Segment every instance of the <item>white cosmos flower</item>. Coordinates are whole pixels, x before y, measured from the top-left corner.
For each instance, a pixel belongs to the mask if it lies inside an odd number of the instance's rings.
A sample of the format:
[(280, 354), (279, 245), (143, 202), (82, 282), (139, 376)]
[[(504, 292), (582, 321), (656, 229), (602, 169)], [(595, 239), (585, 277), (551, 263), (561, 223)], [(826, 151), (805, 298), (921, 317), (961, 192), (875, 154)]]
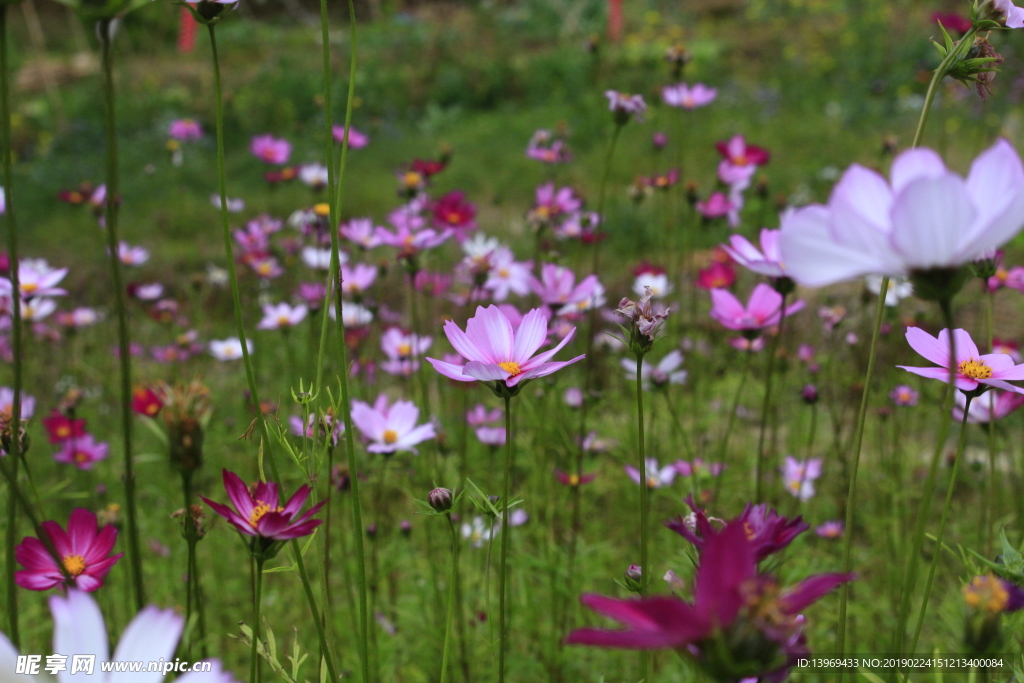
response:
[[(57, 673), (57, 683), (114, 683), (119, 680), (134, 683), (159, 683), (166, 680), (163, 671), (147, 671), (128, 673), (103, 672), (100, 664), (110, 662), (157, 661), (161, 659), (174, 661), (174, 653), (184, 626), (184, 619), (171, 609), (161, 610), (151, 605), (139, 612), (125, 628), (111, 658), (109, 654), (108, 636), (103, 616), (95, 600), (89, 594), (71, 588), (66, 596), (52, 595), (49, 602), (54, 624), (52, 652), (67, 655), (66, 669)], [(0, 683), (37, 683), (50, 677), (15, 674), (18, 653), (4, 635), (0, 633)], [(235, 679), (230, 672), (224, 671), (219, 661), (208, 659), (211, 671), (191, 671), (174, 679), (180, 683), (234, 683)], [(96, 659), (92, 674), (81, 671), (71, 675), (71, 656), (76, 655), (95, 655)]]
[[(243, 355), (241, 342), (238, 338), (234, 337), (224, 340), (214, 340), (210, 341), (209, 346), (210, 353), (219, 360), (234, 360), (241, 359)], [(247, 340), (247, 349), (251, 353), (253, 349), (252, 341)]]

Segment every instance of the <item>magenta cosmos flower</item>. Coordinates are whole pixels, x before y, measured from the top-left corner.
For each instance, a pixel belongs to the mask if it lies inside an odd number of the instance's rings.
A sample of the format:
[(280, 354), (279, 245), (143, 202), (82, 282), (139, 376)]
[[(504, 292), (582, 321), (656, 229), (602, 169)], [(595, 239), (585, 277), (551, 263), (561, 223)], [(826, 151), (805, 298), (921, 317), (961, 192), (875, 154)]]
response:
[[(981, 354), (968, 333), (960, 328), (953, 331), (955, 343), (955, 386), (965, 392), (976, 391), (981, 384), (1018, 393), (1024, 393), (1024, 389), (1009, 384), (1007, 380), (1024, 380), (1024, 364), (1016, 365), (1011, 357), (1005, 354)], [(950, 342), (948, 329), (941, 330), (937, 338), (918, 328), (912, 327), (906, 330), (906, 340), (915, 351), (939, 367), (920, 367), (896, 366), (914, 374), (943, 381), (948, 383), (950, 363)]]
[(793, 587), (784, 590), (771, 576), (758, 574), (753, 547), (742, 522), (737, 519), (709, 539), (700, 557), (694, 585), (694, 602), (690, 603), (674, 597), (654, 597), (624, 600), (589, 594), (582, 595), (581, 602), (594, 611), (621, 623), (626, 628), (614, 631), (590, 628), (575, 630), (566, 639), (566, 643), (610, 648), (639, 649), (674, 649), (692, 656), (697, 664), (709, 672), (729, 671), (731, 680), (774, 674), (792, 653), (806, 652), (802, 637), (803, 619), (799, 613), (839, 585), (855, 578), (852, 574), (823, 574), (810, 577)]
[(43, 591), (62, 584), (74, 586), (86, 592), (93, 592), (103, 585), (103, 579), (123, 554), (110, 555), (117, 537), (117, 530), (111, 525), (98, 529), (97, 518), (95, 514), (83, 508), (76, 508), (70, 516), (66, 533), (60, 525), (52, 521), (45, 521), (41, 525), (60, 559), (60, 567), (41, 540), (33, 537), (25, 537), (20, 545), (15, 548), (15, 559), (26, 569), (15, 572), (15, 582), (20, 586), (30, 590)]
[(666, 86), (662, 88), (662, 98), (664, 103), (669, 106), (690, 110), (705, 106), (714, 101), (717, 95), (717, 90), (700, 83), (690, 86), (682, 82), (675, 85)]
[(284, 541), (308, 535), (323, 521), (311, 518), (326, 501), (313, 506), (304, 514), (299, 513), (310, 494), (310, 486), (304, 485), (281, 507), (278, 484), (260, 481), (251, 491), (237, 474), (222, 469), (224, 487), (234, 509), (200, 496), (212, 509), (234, 526), (237, 531), (246, 536), (254, 537), (253, 542), (263, 540), (263, 544), (250, 546), (256, 552), (264, 552), (269, 557), (275, 541)]
[[(761, 283), (754, 288), (746, 307), (730, 292), (724, 289), (712, 289), (710, 293), (712, 301), (711, 317), (729, 329), (747, 332), (759, 330), (779, 324), (782, 314), (783, 296), (767, 284)], [(804, 307), (804, 301), (798, 301), (785, 308), (784, 316), (788, 317)]]
[(203, 133), (202, 129), (199, 123), (193, 119), (187, 118), (172, 121), (168, 129), (168, 135), (172, 138), (181, 141), (187, 141), (198, 140), (202, 137)]
[(386, 395), (380, 394), (372, 407), (361, 401), (356, 400), (352, 402), (351, 417), (353, 423), (368, 441), (367, 452), (389, 454), (399, 451), (417, 452), (415, 446), (424, 441), (436, 437), (435, 426), (430, 422), (417, 426), (420, 410), (410, 401), (397, 400), (390, 406)]
[(533, 309), (525, 315), (516, 332), (508, 317), (494, 304), (487, 308), (477, 307), (475, 316), (467, 321), (465, 333), (452, 321), (445, 322), (444, 331), (455, 350), (467, 361), (465, 365), (459, 366), (430, 358), (426, 358), (438, 372), (451, 379), (466, 382), (476, 381), (495, 382), (496, 389), (517, 387), (521, 382), (545, 376), (584, 358), (584, 354), (564, 362), (548, 362), (551, 358), (569, 342), (575, 333), (575, 326), (554, 349), (533, 356), (547, 339), (547, 321), (542, 309)]
[(760, 235), (760, 250), (746, 238), (740, 235), (731, 235), (729, 245), (722, 244), (722, 248), (730, 257), (735, 262), (753, 272), (774, 278), (787, 276), (779, 248), (780, 230), (762, 229)]
[[(967, 422), (974, 424), (987, 424), (993, 421), (997, 421), (1007, 416), (1024, 404), (1024, 395), (1010, 392), (994, 391), (971, 402)], [(958, 392), (954, 397), (955, 404), (952, 410), (953, 420), (962, 421), (967, 397), (962, 393)]]
[[(792, 519), (780, 516), (774, 509), (769, 509), (766, 503), (755, 505), (748, 503), (743, 512), (737, 519), (747, 531), (747, 537), (753, 549), (755, 562), (760, 562), (769, 556), (786, 548), (795, 538), (808, 529), (809, 525), (799, 516)], [(703, 551), (709, 540), (720, 533), (703, 509), (698, 508), (691, 495), (685, 500), (693, 511), (687, 518), (679, 516), (664, 523), (666, 527), (674, 531), (693, 544), (699, 553)]]
[[(348, 130), (348, 144), (350, 149), (360, 149), (367, 146), (369, 142), (369, 137), (365, 134), (352, 127)], [(344, 140), (346, 129), (344, 125), (332, 125), (332, 132), (335, 142), (342, 143)]]
[(271, 164), (282, 165), (287, 163), (292, 149), (291, 145), (287, 140), (276, 138), (272, 135), (266, 134), (267, 135), (256, 136), (252, 138), (250, 149), (251, 153), (262, 161)]
[(790, 213), (782, 220), (780, 248), (789, 275), (802, 284), (818, 287), (869, 274), (903, 276), (934, 269), (954, 268), (981, 258), (1013, 238), (1024, 224), (1024, 165), (1013, 147), (1002, 139), (975, 159), (966, 179), (948, 170), (937, 153), (924, 147), (905, 151), (893, 161), (889, 181), (874, 171), (855, 164), (846, 171), (833, 190), (827, 206), (812, 205)]

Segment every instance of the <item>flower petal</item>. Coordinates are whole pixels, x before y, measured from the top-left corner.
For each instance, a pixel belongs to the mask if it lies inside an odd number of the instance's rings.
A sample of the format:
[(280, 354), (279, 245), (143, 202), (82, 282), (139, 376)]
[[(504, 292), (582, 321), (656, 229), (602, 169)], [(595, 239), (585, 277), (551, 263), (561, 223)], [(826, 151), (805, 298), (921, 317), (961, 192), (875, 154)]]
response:
[[(50, 610), (54, 621), (53, 652), (72, 654), (94, 654), (99, 662), (109, 661), (107, 634), (103, 617), (95, 600), (87, 594), (75, 589), (69, 589), (66, 596), (54, 595), (49, 598)], [(88, 676), (82, 671), (71, 677), (68, 670), (57, 673), (59, 683), (72, 683), (76, 680), (89, 680)]]
[(896, 198), (891, 213), (893, 225), (891, 240), (893, 248), (899, 253), (909, 270), (947, 267), (961, 264), (960, 236), (967, 231), (977, 216), (977, 212), (969, 199), (964, 181), (954, 174), (947, 174), (932, 178), (926, 177), (913, 180)]

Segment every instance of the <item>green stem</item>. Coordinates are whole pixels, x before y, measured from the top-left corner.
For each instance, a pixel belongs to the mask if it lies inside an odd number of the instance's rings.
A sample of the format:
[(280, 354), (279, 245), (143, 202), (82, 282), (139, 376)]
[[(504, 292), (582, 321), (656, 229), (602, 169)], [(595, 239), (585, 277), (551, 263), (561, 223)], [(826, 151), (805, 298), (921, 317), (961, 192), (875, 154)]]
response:
[[(607, 193), (607, 186), (609, 181), (613, 156), (623, 125), (617, 122), (607, 150), (602, 178), (599, 192), (597, 210), (599, 225), (602, 227), (606, 225), (605, 208), (605, 204)], [(598, 255), (600, 242), (595, 240), (594, 245), (592, 267), (592, 272), (597, 273), (599, 261)], [(599, 229), (595, 226), (595, 230)]]
[[(889, 284), (889, 277), (884, 277), (882, 281), (874, 319), (868, 365), (857, 420), (857, 429), (854, 439), (845, 512), (845, 529), (842, 556), (842, 572), (850, 572), (852, 561), (851, 556), (857, 481), (872, 378), (877, 356), (877, 350), (884, 313), (886, 295)], [(849, 595), (849, 583), (844, 583), (841, 588), (838, 621), (837, 645), (840, 658), (845, 650), (846, 624)]]
[[(358, 643), (363, 683), (370, 682), (368, 598), (361, 504), (355, 454), (349, 385), (349, 366), (344, 331), (338, 232), (350, 135), (357, 63), (357, 26), (353, 1), (348, 0), (351, 43), (350, 66), (345, 118), (345, 132), (339, 164), (337, 185), (333, 180), (333, 125), (330, 92), (330, 65), (326, 5), (321, 0), (321, 22), (324, 50), (325, 131), (327, 145), (330, 150), (329, 177), (329, 191), (331, 250), (330, 276), (332, 286), (327, 289), (324, 308), (326, 314), (333, 288), (336, 308), (336, 321), (341, 399), (340, 411), (345, 425), (345, 440), (351, 490), (350, 500), (359, 592)], [(325, 314), (318, 358), (316, 387), (321, 387), (327, 318)]]
[(302, 552), (297, 539), (292, 539), (291, 544), (291, 549), (297, 565), (300, 578), (313, 618), (314, 623), (316, 627), (322, 655), (331, 681), (338, 681), (338, 676), (330, 650), (324, 646), (328, 641), (324, 622), (317, 608), (314, 592), (304, 563), (300, 562)]
[[(9, 272), (12, 288), (11, 305), (13, 368), (13, 382), (11, 450), (15, 455), (12, 459), (12, 473), (16, 480), (18, 459), (21, 453), (20, 433), (21, 397), (23, 370), (22, 345), (22, 326), (19, 269), (20, 263), (13, 198), (13, 187), (9, 71), (8, 56), (7, 3), (0, 7), (0, 124), (2, 128), (3, 179), (6, 201), (7, 244), (10, 264)], [(8, 522), (6, 540), (7, 606), (9, 617), (9, 638), (16, 649), (20, 646), (19, 613), (17, 602), (17, 588), (14, 581), (15, 563), (15, 547), (17, 540), (17, 503), (12, 491), (8, 498), (7, 514)]]
[[(951, 500), (966, 439), (967, 427), (967, 420), (969, 416), (969, 410), (973, 398), (971, 394), (966, 394), (966, 403), (961, 424), (961, 430), (956, 454), (952, 469), (941, 516), (939, 529), (936, 538), (936, 544), (926, 581), (925, 588), (910, 649), (911, 654), (915, 651), (923, 625), (935, 572), (939, 558), (943, 553), (942, 542), (947, 521)], [(944, 417), (948, 423), (949, 419), (948, 412)]]
[(259, 683), (259, 662), (258, 651), (260, 627), (261, 594), (262, 590), (262, 579), (264, 560), (261, 556), (256, 556), (253, 561), (254, 572), (253, 577), (254, 588), (253, 593), (253, 609), (252, 642), (250, 662), (250, 683)]
[[(726, 430), (722, 437), (722, 442), (719, 453), (718, 462), (724, 464), (730, 438), (732, 434), (739, 402), (748, 376), (752, 358), (754, 353), (751, 349), (745, 352), (744, 363), (740, 382), (738, 386), (732, 402)], [(716, 499), (723, 476), (716, 477), (715, 494)]]
[(503, 481), (501, 541), (500, 548), (499, 589), (499, 658), (498, 683), (503, 683), (505, 679), (505, 663), (507, 644), (507, 624), (506, 605), (507, 583), (507, 551), (509, 531), (508, 516), (508, 508), (512, 462), (512, 438), (510, 398), (506, 391), (505, 398), (506, 453)]
[(98, 34), (101, 42), (103, 82), (106, 113), (106, 193), (105, 222), (117, 314), (120, 370), (120, 400), (124, 455), (128, 547), (133, 589), (137, 610), (141, 611), (146, 603), (142, 570), (132, 453), (132, 397), (130, 339), (125, 302), (125, 292), (119, 255), (118, 215), (119, 183), (117, 129), (115, 102), (115, 88), (112, 70), (112, 34), (113, 20), (103, 20), (98, 23)]
[[(191, 513), (192, 493), (192, 472), (182, 472), (182, 487), (184, 503), (182, 522), (187, 548), (187, 567), (185, 623), (187, 628), (190, 624), (194, 600), (199, 596), (193, 591), (197, 581), (193, 573), (196, 566), (195, 552), (197, 539), (194, 520)], [(189, 631), (189, 635), (184, 645), (186, 659), (190, 659), (192, 642), (191, 631)], [(200, 603), (196, 602), (196, 606), (201, 609)]]
[(934, 72), (925, 96), (925, 100), (911, 147), (916, 147), (920, 144), (923, 133), (938, 85), (946, 74), (947, 70), (952, 63), (961, 56), (966, 46), (968, 49), (973, 43), (973, 39), (978, 30), (977, 27), (972, 26), (954, 46), (944, 58)]
[(950, 302), (943, 302), (941, 306), (946, 327), (949, 331), (950, 357), (951, 361), (948, 381), (942, 405), (940, 427), (926, 480), (922, 497), (918, 507), (914, 536), (910, 549), (902, 587), (893, 652), (902, 654), (905, 637), (906, 624), (909, 617), (911, 593), (917, 577), (917, 570), (924, 538), (924, 529), (928, 516), (927, 512), (932, 500), (939, 466), (948, 434), (955, 387), (956, 365), (952, 360), (956, 358), (952, 310)]
[[(640, 486), (640, 561), (641, 570), (640, 581), (640, 595), (646, 598), (651, 570), (648, 560), (648, 517), (649, 495), (645, 448), (645, 434), (642, 377), (643, 354), (638, 352), (636, 356), (636, 377), (635, 381), (636, 393), (638, 428), (638, 451)], [(649, 680), (648, 675), (649, 658), (647, 651), (641, 650), (640, 654), (641, 680)]]
[[(995, 413), (995, 393), (990, 391), (987, 399), (989, 403), (989, 420), (987, 426), (987, 444), (989, 459), (988, 499), (985, 508), (985, 554), (991, 556), (993, 549), (993, 528), (998, 507), (997, 503), (996, 466)], [(987, 304), (986, 309), (989, 353), (994, 353), (994, 293), (987, 285), (987, 280), (982, 280), (983, 285), (987, 293)]]
[(762, 502), (763, 484), (763, 463), (765, 456), (765, 449), (768, 418), (771, 406), (771, 401), (775, 363), (778, 349), (783, 334), (786, 315), (786, 296), (783, 294), (781, 303), (779, 329), (772, 342), (767, 363), (765, 386), (765, 394), (762, 406), (757, 455), (757, 460), (755, 466), (756, 476), (754, 501), (758, 503)]
[(448, 602), (448, 609), (446, 622), (440, 683), (446, 683), (450, 647), (452, 624), (454, 617), (456, 588), (458, 581), (458, 565), (459, 545), (458, 534), (449, 512), (445, 515), (450, 528), (452, 547), (452, 564)]

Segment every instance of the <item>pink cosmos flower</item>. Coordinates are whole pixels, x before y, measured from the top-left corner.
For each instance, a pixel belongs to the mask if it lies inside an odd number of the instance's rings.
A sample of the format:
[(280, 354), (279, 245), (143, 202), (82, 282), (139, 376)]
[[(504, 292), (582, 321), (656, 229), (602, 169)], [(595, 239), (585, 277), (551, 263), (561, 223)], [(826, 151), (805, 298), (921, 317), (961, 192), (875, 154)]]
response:
[(1008, 355), (1013, 359), (1015, 363), (1022, 363), (1022, 358), (1018, 344), (1012, 341), (994, 337), (992, 341), (993, 353), (999, 353)]
[(724, 194), (720, 192), (714, 192), (706, 201), (698, 201), (696, 204), (697, 211), (706, 219), (715, 219), (729, 216), (734, 209), (734, 203)]
[(483, 444), (489, 446), (502, 446), (506, 444), (506, 432), (504, 427), (481, 426), (474, 429), (474, 432), (478, 440)]
[(94, 437), (88, 433), (79, 438), (71, 438), (63, 441), (61, 449), (53, 456), (56, 462), (75, 465), (81, 470), (90, 470), (96, 462), (107, 459), (109, 450), (109, 444), (105, 442), (95, 442)]
[(440, 232), (430, 229), (415, 230), (404, 224), (399, 226), (392, 232), (383, 227), (376, 227), (374, 233), (380, 244), (398, 248), (404, 253), (411, 254), (436, 247), (443, 243), (454, 234), (452, 230), (446, 229)]
[(375, 227), (372, 220), (368, 218), (354, 218), (340, 226), (339, 232), (341, 236), (357, 244), (364, 249), (370, 249), (380, 245), (384, 242), (377, 234), (376, 230), (384, 230), (384, 228)]
[(95, 514), (83, 508), (76, 508), (70, 515), (67, 532), (56, 522), (46, 521), (41, 525), (61, 560), (61, 568), (57, 565), (54, 558), (39, 539), (27, 536), (15, 549), (16, 561), (26, 569), (15, 572), (15, 582), (20, 586), (29, 590), (44, 591), (59, 585), (72, 585), (86, 592), (93, 592), (103, 585), (103, 579), (123, 554), (110, 555), (117, 537), (117, 529), (109, 525), (99, 530)]
[[(55, 287), (68, 273), (68, 268), (52, 269), (44, 259), (21, 259), (18, 272), (19, 280), (19, 289), (22, 300), (29, 300), (34, 297), (48, 297), (59, 296), (67, 294), (66, 290)], [(12, 290), (11, 281), (3, 277), (0, 281), (0, 296), (10, 297)]]
[[(1024, 365), (1015, 365), (1011, 357), (1005, 354), (981, 354), (968, 333), (960, 328), (953, 331), (955, 343), (956, 363), (955, 386), (965, 392), (977, 390), (981, 384), (1017, 393), (1024, 393), (1024, 389), (1009, 384), (1007, 380), (1024, 380)], [(919, 367), (897, 366), (919, 376), (937, 379), (948, 383), (950, 362), (949, 329), (942, 330), (936, 338), (919, 328), (911, 327), (906, 330), (906, 340), (915, 351), (939, 367)]]
[[(971, 402), (967, 422), (974, 424), (985, 424), (1002, 419), (1024, 405), (1024, 395), (1012, 392), (992, 391), (987, 394), (977, 398)], [(959, 422), (963, 420), (966, 403), (966, 396), (961, 392), (957, 392), (954, 397), (955, 404), (952, 410), (952, 418)]]
[(837, 520), (827, 521), (815, 528), (815, 532), (819, 537), (827, 539), (834, 539), (842, 537), (845, 531), (845, 525), (843, 521)]
[(257, 329), (268, 330), (287, 329), (296, 326), (306, 318), (309, 308), (303, 304), (292, 306), (287, 303), (278, 304), (263, 304), (264, 318), (257, 324)]
[(250, 150), (253, 155), (259, 159), (269, 164), (283, 165), (287, 163), (291, 153), (292, 147), (290, 143), (286, 140), (274, 137), (273, 135), (266, 134), (259, 136), (254, 136), (251, 141)]
[(743, 135), (735, 135), (727, 141), (720, 141), (716, 143), (716, 148), (728, 164), (739, 167), (755, 167), (762, 166), (768, 163), (770, 159), (770, 154), (766, 149), (747, 143)]
[[(653, 458), (645, 458), (645, 471), (643, 480), (648, 488), (653, 489), (661, 488), (670, 485), (679, 472), (673, 463), (660, 468), (657, 459)], [(641, 482), (641, 475), (638, 469), (630, 465), (626, 465), (624, 468), (629, 478), (639, 485)]]
[[(779, 324), (782, 312), (783, 296), (766, 284), (760, 283), (754, 289), (745, 308), (732, 293), (724, 289), (711, 289), (712, 308), (710, 316), (727, 328), (746, 332), (759, 330)], [(786, 308), (784, 314), (789, 317), (803, 308), (805, 304), (801, 299)]]
[(858, 165), (851, 166), (836, 185), (827, 206), (813, 205), (795, 211), (783, 218), (780, 250), (791, 277), (803, 284), (817, 287), (868, 274), (907, 276), (915, 272), (956, 267), (977, 260), (1008, 242), (1024, 224), (1024, 166), (1014, 148), (1003, 139), (976, 157), (966, 179), (948, 170), (937, 153), (923, 147), (902, 152), (893, 162), (889, 182), (875, 172)]
[(590, 473), (581, 475), (574, 473), (567, 473), (556, 468), (554, 471), (556, 478), (561, 484), (572, 487), (583, 485), (591, 482), (598, 476), (594, 473)]
[(445, 323), (444, 332), (455, 350), (468, 361), (463, 367), (430, 358), (426, 358), (437, 371), (448, 378), (465, 382), (477, 381), (502, 382), (509, 388), (517, 386), (520, 382), (549, 375), (562, 368), (583, 359), (584, 354), (565, 362), (547, 362), (570, 341), (575, 331), (574, 327), (555, 348), (533, 356), (547, 339), (547, 321), (542, 309), (533, 309), (526, 314), (515, 332), (509, 317), (496, 306), (492, 305), (487, 308), (477, 307), (475, 315), (467, 321), (465, 332), (450, 320)]
[(987, 283), (989, 290), (994, 292), (1003, 287), (1007, 287), (1024, 292), (1024, 267), (1020, 266), (1013, 267), (1007, 270), (1000, 263), (995, 274), (989, 278)]
[[(7, 416), (12, 416), (13, 410), (13, 406), (14, 392), (12, 388), (4, 386), (0, 388), (0, 415)], [(30, 420), (34, 413), (34, 409), (36, 400), (33, 396), (22, 393), (20, 409), (20, 420)]]
[(191, 141), (201, 139), (203, 133), (202, 128), (198, 122), (193, 119), (185, 118), (172, 121), (168, 129), (168, 135), (173, 139), (181, 141)]
[(612, 90), (608, 90), (605, 94), (609, 101), (609, 110), (615, 115), (618, 122), (624, 123), (632, 118), (638, 121), (643, 121), (643, 114), (646, 110), (646, 104), (642, 96), (638, 94), (632, 95), (622, 93)]
[(530, 214), (531, 219), (540, 222), (546, 222), (563, 215), (578, 212), (582, 207), (582, 202), (575, 194), (572, 188), (568, 186), (556, 189), (552, 181), (536, 188), (535, 195), (535, 205)]
[(349, 295), (353, 295), (360, 294), (370, 287), (377, 277), (377, 268), (367, 264), (356, 264), (351, 268), (347, 265), (341, 265), (342, 292)]
[(815, 495), (814, 481), (820, 477), (821, 471), (822, 459), (816, 458), (800, 462), (791, 456), (787, 456), (781, 469), (784, 484), (788, 492), (804, 503)]
[[(353, 127), (349, 129), (348, 138), (348, 144), (350, 149), (360, 149), (366, 147), (369, 142), (369, 137)], [(345, 125), (332, 125), (332, 131), (334, 140), (340, 144), (343, 143), (345, 134)]]
[(467, 424), (475, 427), (500, 422), (503, 418), (503, 411), (498, 406), (489, 411), (483, 404), (478, 404), (473, 408), (465, 413), (465, 417)]
[(901, 384), (896, 386), (890, 394), (890, 399), (898, 406), (915, 406), (919, 398), (919, 393), (910, 386)]
[(422, 425), (416, 426), (420, 410), (410, 401), (397, 400), (390, 406), (386, 395), (380, 394), (372, 407), (361, 401), (356, 400), (352, 402), (351, 419), (356, 428), (371, 442), (367, 447), (367, 451), (373, 453), (391, 454), (400, 451), (417, 452), (415, 446), (422, 442), (436, 437), (434, 424), (429, 422)]
[[(806, 653), (801, 636), (803, 624), (802, 611), (837, 586), (854, 578), (853, 574), (823, 574), (810, 577), (792, 588), (782, 589), (772, 577), (758, 574), (753, 551), (742, 522), (735, 520), (710, 539), (701, 555), (694, 584), (694, 602), (690, 603), (674, 597), (653, 597), (623, 600), (584, 593), (580, 600), (585, 606), (624, 625), (625, 629), (616, 631), (588, 628), (576, 630), (566, 638), (566, 643), (611, 648), (642, 649), (675, 649), (714, 669), (730, 663), (736, 680), (746, 676), (758, 677), (779, 672), (765, 670), (769, 662), (781, 662), (784, 675), (789, 653)], [(767, 646), (775, 645), (775, 656), (753, 655), (743, 639), (729, 654), (721, 653), (721, 648), (728, 648), (734, 633), (751, 633)], [(762, 614), (773, 615), (768, 623)]]
[(477, 209), (476, 205), (466, 199), (464, 193), (460, 191), (453, 191), (443, 196), (432, 205), (431, 209), (435, 226), (441, 229), (449, 228), (455, 230), (460, 239), (465, 239), (467, 233), (476, 229), (476, 220)]
[[(791, 544), (800, 535), (810, 527), (800, 516), (792, 519), (780, 516), (775, 509), (769, 509), (765, 503), (755, 505), (748, 503), (736, 521), (742, 523), (753, 551), (755, 562), (760, 562), (771, 555), (780, 552)], [(711, 522), (724, 523), (720, 520), (707, 516), (706, 512), (697, 507), (691, 495), (685, 500), (693, 512), (686, 518), (679, 516), (664, 523), (666, 527), (674, 531), (693, 544), (699, 553), (703, 553), (709, 540), (720, 532)]]
[(1004, 22), (1008, 28), (1024, 28), (1024, 9), (1018, 7), (1009, 0), (994, 0), (994, 7), (1000, 12), (1005, 14)]
[(277, 278), (284, 274), (284, 270), (277, 259), (272, 256), (262, 258), (254, 259), (247, 263), (256, 276), (263, 280), (267, 280)]
[(687, 110), (691, 110), (708, 105), (716, 99), (718, 91), (699, 82), (690, 87), (684, 81), (675, 85), (666, 86), (662, 88), (662, 98), (664, 103), (669, 106), (681, 108)]
[(531, 137), (526, 152), (527, 157), (544, 163), (551, 164), (565, 163), (571, 160), (572, 156), (568, 146), (565, 141), (556, 137), (549, 130), (539, 129)]
[(517, 262), (513, 252), (506, 247), (502, 246), (494, 250), (490, 255), (490, 263), (491, 267), (483, 287), (490, 292), (495, 301), (505, 301), (512, 292), (520, 297), (529, 293), (533, 261)]
[(237, 474), (223, 468), (222, 473), (225, 490), (234, 509), (200, 496), (212, 509), (234, 526), (237, 531), (243, 535), (276, 541), (284, 541), (308, 535), (323, 521), (311, 518), (327, 501), (322, 502), (312, 507), (303, 515), (300, 511), (310, 494), (309, 485), (303, 485), (282, 507), (277, 483), (260, 481), (251, 491)]
[(119, 245), (118, 254), (119, 258), (124, 265), (129, 266), (141, 266), (149, 260), (150, 254), (146, 249), (140, 246), (132, 246), (122, 240)]
[(780, 230), (762, 229), (760, 235), (760, 250), (744, 237), (740, 235), (731, 235), (729, 244), (721, 246), (735, 262), (753, 272), (773, 278), (782, 277), (786, 275), (779, 248)]
[(735, 283), (736, 277), (736, 272), (734, 268), (728, 264), (715, 262), (708, 267), (700, 270), (698, 273), (697, 286), (703, 289), (715, 289), (731, 287)]

